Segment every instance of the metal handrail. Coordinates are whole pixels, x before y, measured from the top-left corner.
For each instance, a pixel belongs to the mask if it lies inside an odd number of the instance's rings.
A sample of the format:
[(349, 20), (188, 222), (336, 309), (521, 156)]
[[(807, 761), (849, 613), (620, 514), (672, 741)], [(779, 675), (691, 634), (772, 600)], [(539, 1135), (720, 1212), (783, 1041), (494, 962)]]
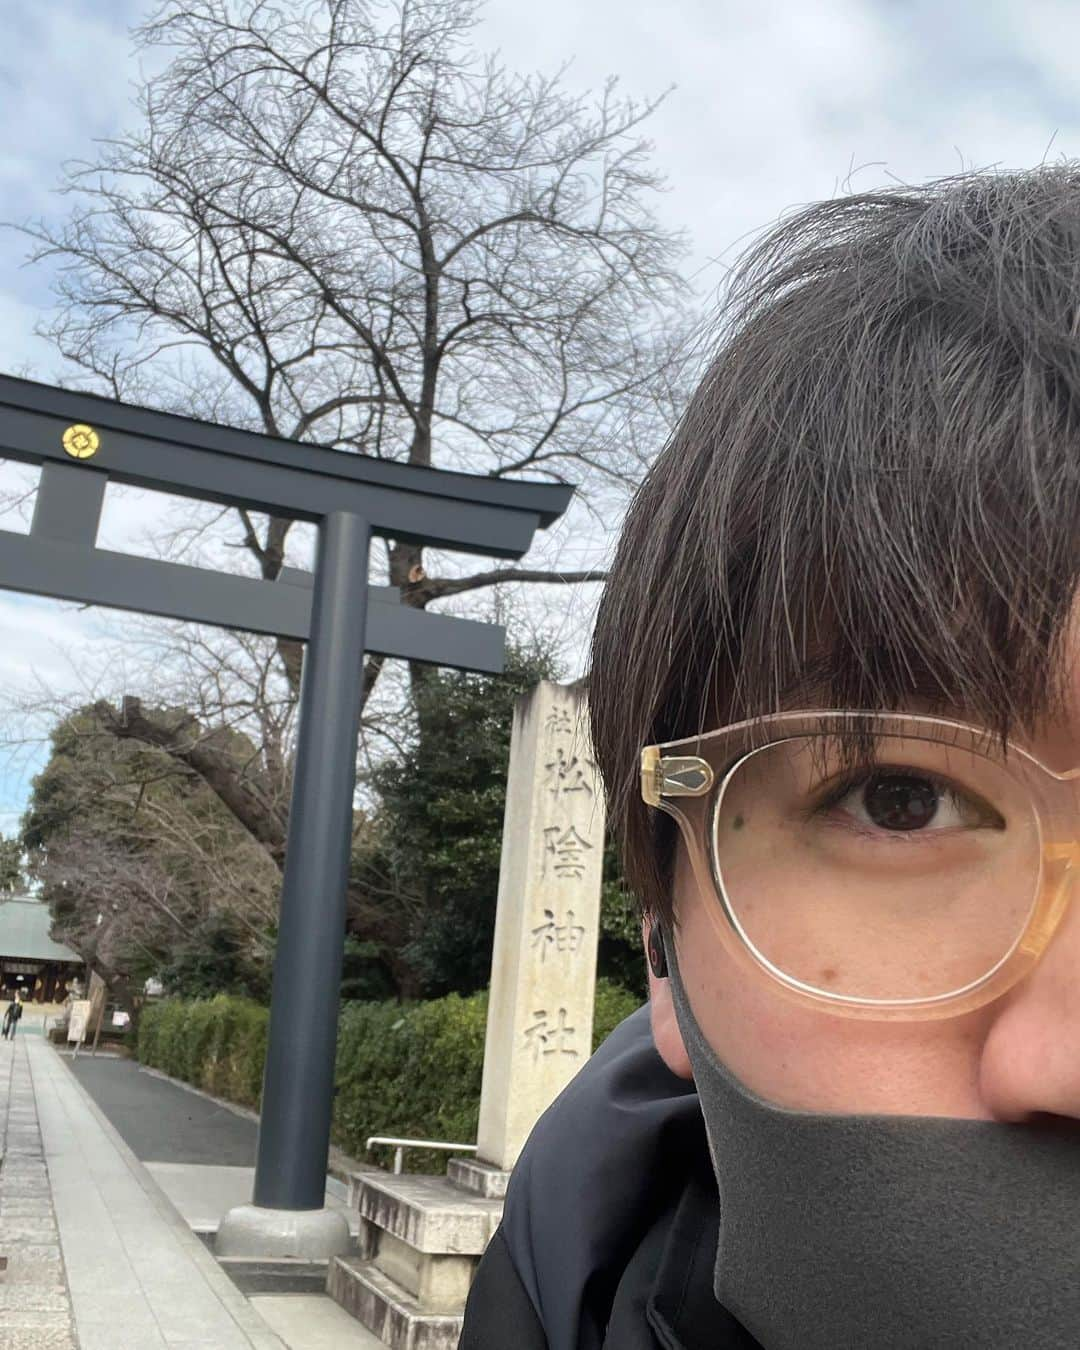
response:
[(366, 1142), (365, 1151), (370, 1151), (373, 1145), (395, 1146), (393, 1174), (400, 1175), (402, 1171), (404, 1148), (421, 1148), (476, 1153), (478, 1144), (465, 1144), (382, 1136), (372, 1136)]

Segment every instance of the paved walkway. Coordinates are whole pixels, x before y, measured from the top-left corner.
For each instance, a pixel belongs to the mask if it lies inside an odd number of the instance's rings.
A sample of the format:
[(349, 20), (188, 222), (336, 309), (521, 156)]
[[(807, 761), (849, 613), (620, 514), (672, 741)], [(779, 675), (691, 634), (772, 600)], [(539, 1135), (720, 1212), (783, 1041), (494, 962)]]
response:
[(132, 1060), (109, 1055), (84, 1053), (64, 1061), (141, 1162), (253, 1168), (256, 1156), (257, 1120), (146, 1070)]
[[(17, 1245), (0, 1222), (0, 1251), (10, 1255), (7, 1275), (0, 1274), (0, 1350), (113, 1350), (282, 1350), (282, 1343), (194, 1236), (147, 1172), (47, 1042), (31, 1030), (12, 1043), (0, 1041), (0, 1093), (9, 1082), (6, 1109), (9, 1154), (0, 1168), (0, 1220), (26, 1218), (48, 1242)], [(23, 1284), (35, 1290), (30, 1296), (15, 1293)]]
[(52, 1201), (24, 1039), (13, 1042), (0, 1039), (0, 1256), (7, 1257), (7, 1273), (0, 1273), (0, 1350), (76, 1350), (72, 1308), (62, 1260), (60, 1241)]
[[(75, 1058), (65, 1055), (64, 1062), (192, 1229), (205, 1236), (216, 1233), (222, 1217), (233, 1207), (252, 1202), (258, 1121), (253, 1113), (241, 1112), (186, 1085), (175, 1082), (128, 1059), (82, 1054)], [(346, 1206), (347, 1185), (338, 1179), (328, 1178), (326, 1204), (343, 1212), (355, 1236), (360, 1229), (359, 1212)], [(350, 1172), (362, 1166), (348, 1159)]]
[(0, 1041), (0, 1255), (10, 1258), (7, 1273), (0, 1272), (0, 1350), (385, 1350), (382, 1344), (324, 1294), (272, 1294), (243, 1296), (191, 1230), (215, 1231), (222, 1211), (250, 1199), (253, 1168), (234, 1165), (141, 1161), (127, 1141), (153, 1157), (248, 1157), (256, 1122), (237, 1117), (220, 1103), (119, 1060), (62, 1057), (42, 1038), (40, 1026), (24, 1018), (16, 1043)]

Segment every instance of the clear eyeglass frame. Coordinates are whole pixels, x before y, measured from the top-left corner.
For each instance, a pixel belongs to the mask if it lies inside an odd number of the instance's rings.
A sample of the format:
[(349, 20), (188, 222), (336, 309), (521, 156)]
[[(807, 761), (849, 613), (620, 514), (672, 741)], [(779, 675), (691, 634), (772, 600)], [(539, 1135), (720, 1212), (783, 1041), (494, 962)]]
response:
[[(671, 816), (678, 825), (700, 894), (716, 898), (705, 908), (720, 943), (733, 960), (755, 977), (768, 979), (777, 993), (803, 1006), (845, 1017), (882, 1021), (944, 1019), (969, 1013), (1002, 996), (1017, 984), (1040, 959), (1064, 918), (1080, 868), (1080, 766), (1061, 773), (1052, 769), (1019, 744), (1010, 743), (1006, 757), (994, 751), (995, 739), (987, 730), (951, 719), (902, 713), (800, 710), (744, 721), (676, 741), (645, 747), (641, 752), (641, 794), (645, 803)], [(1028, 794), (1038, 830), (1039, 869), (1027, 925), (1007, 955), (982, 977), (954, 991), (927, 998), (881, 999), (846, 995), (811, 985), (783, 972), (758, 951), (740, 923), (726, 892), (715, 845), (714, 819), (726, 785), (742, 763), (764, 747), (796, 737), (842, 736), (857, 731), (875, 736), (911, 738), (942, 743), (990, 759)]]

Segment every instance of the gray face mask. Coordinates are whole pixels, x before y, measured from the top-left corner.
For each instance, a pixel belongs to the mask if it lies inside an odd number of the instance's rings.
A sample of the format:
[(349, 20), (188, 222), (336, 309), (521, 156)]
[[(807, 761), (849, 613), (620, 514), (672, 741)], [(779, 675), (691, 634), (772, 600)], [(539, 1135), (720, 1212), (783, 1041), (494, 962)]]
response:
[(1080, 1343), (1080, 1122), (1053, 1117), (1024, 1126), (943, 1118), (823, 1114), (779, 1108), (755, 1096), (723, 1066), (705, 1040), (687, 1000), (670, 938), (666, 944), (674, 1007), (694, 1074), (719, 1187), (721, 1220), (714, 1287), (717, 1298), (767, 1350), (927, 1350), (937, 1347), (1007, 1350), (1076, 1350)]

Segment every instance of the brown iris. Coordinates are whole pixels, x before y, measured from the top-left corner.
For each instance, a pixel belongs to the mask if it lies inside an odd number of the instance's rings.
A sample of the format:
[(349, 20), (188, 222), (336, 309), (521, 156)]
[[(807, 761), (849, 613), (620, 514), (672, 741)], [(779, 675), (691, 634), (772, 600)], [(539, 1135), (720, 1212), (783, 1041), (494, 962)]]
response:
[(864, 805), (868, 815), (875, 824), (884, 829), (907, 831), (918, 829), (932, 820), (938, 809), (940, 795), (936, 786), (926, 778), (900, 774), (881, 774), (869, 778), (864, 793)]

